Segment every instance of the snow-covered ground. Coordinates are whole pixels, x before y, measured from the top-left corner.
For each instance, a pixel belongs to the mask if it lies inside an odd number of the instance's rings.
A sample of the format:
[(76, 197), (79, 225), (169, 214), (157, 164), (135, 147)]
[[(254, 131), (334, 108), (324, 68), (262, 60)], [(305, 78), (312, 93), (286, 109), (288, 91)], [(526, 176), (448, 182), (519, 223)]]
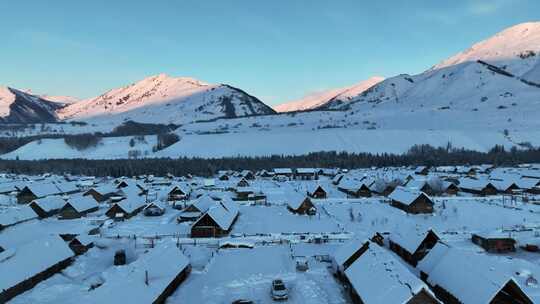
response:
[[(150, 188), (149, 197), (159, 201), (166, 210), (162, 216), (150, 217), (140, 213), (125, 221), (112, 221), (105, 216), (110, 203), (101, 203), (99, 210), (79, 219), (60, 220), (55, 216), (41, 220), (37, 218), (0, 230), (0, 246), (11, 253), (38, 240), (61, 234), (75, 234), (90, 238), (96, 245), (87, 252), (76, 257), (69, 267), (13, 299), (10, 303), (69, 303), (73, 298), (89, 304), (98, 297), (101, 303), (109, 303), (103, 293), (130, 280), (140, 285), (134, 295), (149, 300), (158, 292), (155, 285), (144, 285), (138, 265), (146, 265), (151, 275), (161, 269), (148, 264), (159, 252), (178, 246), (183, 255), (189, 259), (192, 269), (187, 278), (168, 299), (166, 303), (228, 303), (240, 299), (249, 299), (259, 303), (272, 303), (270, 292), (272, 279), (283, 279), (289, 291), (289, 303), (352, 303), (348, 293), (332, 274), (328, 260), (349, 239), (368, 239), (376, 233), (405, 238), (411, 233), (424, 232), (432, 228), (448, 246), (497, 260), (500, 273), (512, 274), (519, 285), (535, 302), (540, 301), (540, 290), (536, 285), (526, 282), (530, 276), (540, 278), (540, 255), (518, 248), (516, 252), (497, 254), (488, 253), (471, 242), (471, 233), (505, 233), (516, 239), (519, 246), (526, 244), (540, 244), (540, 205), (523, 201), (523, 195), (498, 195), (477, 197), (461, 192), (456, 196), (433, 197), (435, 212), (424, 215), (412, 215), (391, 206), (387, 197), (375, 195), (369, 198), (349, 198), (334, 185), (329, 177), (321, 176), (319, 180), (303, 180), (276, 181), (269, 178), (249, 179), (250, 187), (265, 194), (265, 202), (238, 201), (239, 214), (228, 236), (221, 238), (189, 238), (191, 222), (176, 222), (181, 210), (174, 209), (166, 200), (169, 186), (125, 178), (129, 188), (137, 182)], [(312, 200), (318, 212), (312, 216), (293, 214), (287, 208), (287, 202), (320, 184), (327, 192), (327, 198)], [(192, 188), (192, 195), (206, 194), (224, 199), (234, 198), (238, 176), (226, 181), (217, 181), (212, 189), (204, 188), (204, 178), (191, 178), (186, 185)], [(389, 179), (403, 178), (413, 172), (409, 168), (356, 169), (346, 174), (349, 179), (370, 176)], [(0, 220), (21, 208), (9, 194), (0, 197)], [(500, 168), (493, 172), (491, 177), (508, 178), (521, 174), (532, 175), (529, 168)], [(128, 266), (113, 266), (114, 253), (121, 249), (126, 250)], [(50, 179), (60, 183), (62, 177), (24, 177), (34, 181), (34, 188)], [(394, 258), (418, 277), (420, 272), (392, 252)], [(253, 248), (219, 248), (225, 242), (248, 245)], [(307, 260), (309, 269), (303, 272), (296, 269), (296, 261)], [(22, 177), (14, 176), (1, 180), (6, 183), (13, 179), (25, 184)], [(98, 186), (113, 185), (111, 180), (96, 181)], [(449, 173), (431, 172), (431, 176), (445, 176)], [(98, 227), (100, 232), (92, 236), (85, 236)], [(538, 196), (528, 195), (529, 201), (538, 201)], [(488, 175), (477, 174), (477, 179), (488, 178)], [(0, 253), (0, 272), (2, 269), (2, 253)], [(124, 292), (130, 292), (128, 287), (122, 287)], [(189, 205), (193, 199), (180, 206)], [(414, 176), (421, 180), (424, 176)]]

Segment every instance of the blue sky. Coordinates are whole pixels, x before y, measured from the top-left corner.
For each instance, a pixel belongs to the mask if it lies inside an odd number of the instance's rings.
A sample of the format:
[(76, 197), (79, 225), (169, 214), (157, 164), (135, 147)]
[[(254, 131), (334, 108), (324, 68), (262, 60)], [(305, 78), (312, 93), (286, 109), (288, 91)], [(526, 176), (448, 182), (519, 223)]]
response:
[(521, 22), (540, 20), (540, 0), (479, 0), (427, 1), (403, 0), (381, 1), (279, 0), (265, 1), (245, 0), (213, 1), (169, 0), (144, 1), (104, 0), (81, 1), (49, 0), (0, 1), (0, 84), (47, 94), (92, 97), (112, 88), (128, 84), (154, 74), (165, 73), (175, 76), (188, 76), (214, 83), (227, 83), (245, 90), (270, 104), (299, 98), (308, 93), (352, 84), (375, 75), (387, 77), (402, 73), (419, 73), (447, 57), (468, 47), (473, 43), (486, 38), (505, 28)]

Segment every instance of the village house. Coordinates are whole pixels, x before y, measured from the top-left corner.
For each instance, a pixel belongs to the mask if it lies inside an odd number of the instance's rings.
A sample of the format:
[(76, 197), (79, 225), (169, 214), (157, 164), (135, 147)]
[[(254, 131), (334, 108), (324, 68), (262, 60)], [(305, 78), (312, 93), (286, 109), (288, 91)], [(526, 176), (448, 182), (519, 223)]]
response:
[(173, 185), (168, 189), (167, 194), (167, 200), (170, 201), (180, 201), (189, 199), (190, 194), (191, 192), (190, 188), (186, 185), (180, 184), (175, 184), (177, 185)]
[(243, 178), (243, 179), (250, 180), (255, 180), (255, 176), (252, 171), (248, 170), (244, 170), (240, 172), (239, 176)]
[[(188, 258), (184, 255), (180, 249), (172, 245), (156, 247), (141, 255), (133, 262), (124, 266), (127, 272), (112, 271), (107, 274), (107, 280), (103, 285), (96, 289), (89, 292), (93, 303), (110, 303), (112, 294), (115, 299), (121, 299), (122, 302), (129, 303), (143, 303), (164, 304), (191, 272), (191, 266)], [(125, 273), (129, 273), (129, 280), (126, 280)]]
[(332, 257), (332, 271), (334, 275), (338, 277), (342, 281), (346, 279), (344, 275), (344, 271), (353, 263), (369, 248), (370, 242), (366, 240), (355, 240), (350, 241), (344, 245), (340, 246), (336, 251)]
[(321, 185), (317, 184), (316, 185), (312, 185), (311, 188), (307, 191), (307, 195), (312, 198), (318, 199), (322, 199), (327, 198), (327, 192)]
[(502, 262), (495, 257), (466, 250), (456, 249), (439, 242), (434, 247), (418, 265), (422, 279), (430, 286), (440, 300), (446, 303), (454, 304), (463, 303), (486, 303), (498, 304), (509, 303), (532, 304), (533, 302), (530, 298), (521, 288), (514, 278), (515, 271), (510, 268), (506, 262)]
[(487, 180), (483, 179), (463, 178), (459, 180), (459, 187), (461, 191), (481, 196), (496, 195), (498, 192), (497, 188), (493, 184)]
[(471, 237), (471, 241), (475, 244), (481, 247), (488, 252), (493, 253), (502, 253), (515, 252), (516, 240), (503, 233), (490, 233), (486, 234), (480, 233), (474, 233)]
[(235, 202), (228, 200), (223, 200), (214, 203), (208, 210), (208, 211), (195, 221), (191, 227), (191, 237), (197, 238), (202, 237), (221, 237), (227, 235), (230, 231), (239, 214), (239, 209)]
[(36, 199), (43, 198), (47, 196), (60, 195), (64, 194), (54, 183), (50, 182), (51, 183), (36, 183), (28, 184), (19, 191), (17, 195), (17, 202), (20, 204), (26, 204)]
[(430, 168), (426, 166), (419, 166), (414, 170), (414, 174), (419, 175), (423, 175), (425, 176), (429, 174), (429, 170)]
[(212, 199), (209, 195), (205, 194), (195, 200), (190, 202), (181, 212), (178, 217), (179, 222), (186, 221), (190, 221), (195, 220), (199, 218), (208, 211), (208, 209), (216, 203), (216, 200)]
[[(1, 254), (5, 257), (0, 260), (0, 267), (1, 271), (0, 280), (0, 303), (5, 303), (17, 296), (31, 289), (38, 284), (64, 269), (72, 263), (73, 253), (60, 237), (56, 236), (51, 236), (43, 239), (39, 239), (18, 247), (15, 251), (8, 248)], [(9, 258), (4, 255), (9, 254)]]
[(164, 214), (166, 209), (165, 208), (161, 203), (157, 202), (151, 202), (146, 205), (143, 210), (143, 214), (146, 216), (160, 216)]
[(291, 195), (289, 199), (288, 200), (288, 207), (287, 205), (288, 210), (292, 212), (292, 213), (304, 215), (305, 214), (310, 215), (314, 215), (316, 212), (316, 208), (309, 197), (305, 197), (301, 195), (298, 195), (294, 194), (296, 195)]
[(60, 209), (58, 219), (73, 219), (80, 218), (85, 216), (89, 213), (97, 211), (99, 207), (96, 201), (92, 197), (86, 196), (75, 196), (69, 198), (63, 207)]
[(83, 254), (88, 251), (88, 250), (94, 246), (94, 242), (92, 237), (87, 235), (78, 235), (80, 236), (75, 236), (68, 244), (69, 248), (72, 250), (75, 255), (79, 255)]
[(429, 213), (433, 213), (434, 208), (434, 204), (431, 200), (426, 194), (422, 192), (417, 190), (409, 189), (399, 186), (388, 196), (391, 200), (391, 205), (404, 211), (408, 213), (414, 214)]
[(95, 187), (91, 188), (85, 192), (84, 191), (83, 196), (90, 196), (94, 198), (98, 203), (104, 202), (110, 199), (111, 197), (119, 195), (119, 189), (118, 189), (112, 185), (102, 185), (104, 186)]
[(339, 174), (335, 175), (332, 179), (332, 184), (337, 185), (339, 185), (341, 181), (345, 176), (344, 174)]
[(389, 248), (405, 261), (415, 267), (419, 261), (424, 258), (440, 239), (438, 235), (431, 229), (430, 229), (425, 232), (420, 232), (413, 229), (400, 230), (398, 233), (393, 233), (388, 237), (389, 241)]
[(41, 218), (46, 218), (54, 215), (58, 213), (61, 208), (65, 205), (66, 201), (60, 196), (50, 196), (39, 199), (33, 200), (28, 206)]
[(146, 205), (144, 198), (134, 197), (129, 197), (121, 201), (113, 204), (105, 213), (107, 217), (117, 220), (121, 220), (128, 219), (138, 214)]
[(514, 182), (511, 180), (490, 180), (490, 183), (496, 188), (499, 193), (506, 194), (513, 194), (519, 191), (520, 191), (520, 187)]
[(236, 186), (239, 187), (249, 187), (250, 185), (248, 181), (244, 178), (242, 178), (237, 182)]
[(404, 265), (399, 262), (387, 251), (383, 248), (371, 242), (366, 251), (359, 256), (344, 272), (347, 280), (352, 301), (359, 304), (380, 303), (412, 303), (435, 304), (440, 303), (427, 285), (410, 272)]
[(26, 222), (37, 218), (38, 216), (30, 206), (25, 205), (18, 208), (9, 210), (8, 212), (4, 212), (0, 213), (0, 231), (8, 227), (14, 226), (18, 224)]
[(304, 180), (317, 180), (318, 178), (318, 171), (314, 168), (297, 168), (295, 171), (294, 177), (295, 179)]
[(360, 181), (353, 179), (342, 179), (338, 186), (338, 190), (345, 193), (349, 196), (356, 197), (372, 197), (373, 193), (370, 187), (374, 181), (369, 179), (365, 179)]
[(285, 178), (289, 179), (293, 176), (293, 172), (292, 169), (288, 168), (275, 168), (274, 167), (273, 172), (275, 176), (275, 177), (282, 176), (287, 177)]

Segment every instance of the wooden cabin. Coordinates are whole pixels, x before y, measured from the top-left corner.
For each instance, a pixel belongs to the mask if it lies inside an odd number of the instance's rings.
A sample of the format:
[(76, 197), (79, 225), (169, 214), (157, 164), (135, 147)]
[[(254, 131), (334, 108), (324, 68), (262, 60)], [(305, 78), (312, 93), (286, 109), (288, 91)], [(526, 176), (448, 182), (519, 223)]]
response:
[(399, 186), (388, 196), (391, 200), (391, 206), (395, 207), (404, 211), (408, 213), (415, 214), (426, 214), (433, 213), (434, 209), (434, 204), (428, 196), (424, 193), (420, 191), (409, 189)]
[(318, 199), (322, 199), (327, 198), (327, 191), (320, 185), (315, 185), (312, 189), (308, 190), (307, 195), (312, 198)]
[(191, 237), (195, 238), (204, 237), (222, 237), (228, 235), (239, 214), (238, 206), (234, 202), (227, 200), (217, 202), (204, 214), (197, 220), (194, 223), (191, 227)]
[(146, 205), (145, 199), (137, 199), (132, 197), (113, 204), (105, 213), (107, 217), (117, 220), (121, 220), (128, 219), (136, 215), (143, 210)]
[(190, 191), (186, 186), (178, 185), (174, 185), (168, 190), (167, 195), (167, 200), (170, 201), (179, 201), (188, 199), (190, 195)]
[(44, 198), (33, 200), (28, 206), (41, 218), (46, 218), (54, 215), (58, 213), (63, 206), (65, 205), (66, 201), (60, 196), (49, 196)]
[(288, 207), (287, 205), (288, 210), (292, 212), (292, 213), (304, 215), (305, 214), (310, 215), (314, 215), (316, 212), (316, 208), (309, 197), (305, 197), (298, 195), (293, 195), (288, 202)]
[(420, 272), (421, 277), (432, 289), (440, 300), (444, 303), (456, 304), (463, 303), (480, 303), (503, 304), (509, 303), (532, 304), (532, 300), (516, 282), (513, 277), (515, 273), (509, 272), (504, 262), (496, 257), (455, 248), (439, 242), (434, 247), (418, 264), (417, 268)]
[(488, 252), (493, 253), (507, 253), (516, 251), (515, 244), (516, 246), (516, 240), (510, 237), (505, 236), (501, 234), (499, 235), (492, 235), (472, 234), (471, 241), (475, 244), (481, 247)]
[(59, 213), (59, 219), (74, 219), (83, 217), (90, 213), (97, 211), (99, 207), (96, 201), (92, 197), (84, 196), (74, 197), (70, 198), (60, 210)]
[(318, 178), (318, 172), (316, 169), (312, 168), (299, 168), (295, 170), (294, 178), (296, 179), (303, 180), (317, 180)]
[(371, 303), (405, 303), (414, 304), (418, 303), (427, 304), (438, 304), (440, 303), (427, 284), (423, 282), (407, 269), (407, 267), (398, 261), (385, 249), (373, 243), (368, 246), (367, 250), (356, 259), (344, 272), (346, 279), (345, 281), (349, 291), (352, 302), (356, 304)]
[(483, 196), (496, 195), (498, 192), (497, 188), (490, 182), (486, 180), (478, 180), (470, 178), (459, 179), (459, 187), (461, 191), (468, 193), (474, 194), (479, 196)]

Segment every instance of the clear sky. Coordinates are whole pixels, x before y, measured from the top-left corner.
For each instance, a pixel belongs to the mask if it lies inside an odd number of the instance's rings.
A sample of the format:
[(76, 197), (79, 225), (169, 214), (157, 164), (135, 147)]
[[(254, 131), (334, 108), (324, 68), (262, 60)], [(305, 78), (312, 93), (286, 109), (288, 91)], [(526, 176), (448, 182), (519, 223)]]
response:
[(298, 98), (308, 93), (352, 84), (375, 75), (388, 77), (402, 73), (419, 73), (449, 56), (512, 25), (523, 22), (540, 20), (540, 0), (379, 0), (375, 1), (305, 0), (207, 0), (156, 0), (152, 1), (104, 0), (75, 1), (71, 0), (0, 0), (0, 84), (23, 89), (29, 88), (39, 94), (70, 95), (86, 98), (100, 94), (109, 89), (131, 83), (153, 74), (166, 73), (175, 76), (189, 76), (213, 83), (227, 83), (243, 89), (271, 105)]

